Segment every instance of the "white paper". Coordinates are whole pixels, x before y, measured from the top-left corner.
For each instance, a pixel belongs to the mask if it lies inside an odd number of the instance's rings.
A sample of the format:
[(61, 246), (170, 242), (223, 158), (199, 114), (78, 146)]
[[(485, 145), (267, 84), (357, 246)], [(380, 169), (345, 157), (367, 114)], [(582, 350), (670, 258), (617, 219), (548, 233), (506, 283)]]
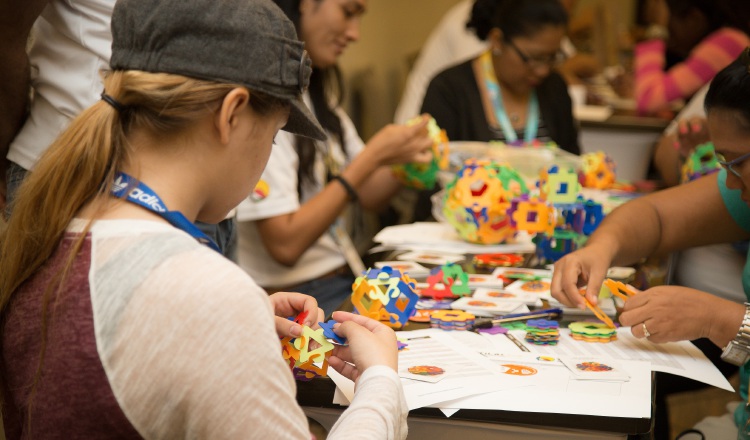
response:
[[(506, 375), (507, 380), (512, 381), (519, 386), (502, 391), (474, 396), (434, 405), (446, 411), (456, 409), (489, 409), (511, 411), (589, 415), (596, 416), (637, 418), (649, 418), (651, 414), (651, 375), (649, 362), (640, 361), (620, 361), (619, 364), (630, 373), (631, 379), (627, 382), (584, 381), (575, 379), (567, 368), (557, 360), (549, 361), (537, 359), (542, 355), (530, 353), (518, 353), (512, 356), (495, 353), (485, 352), (484, 355), (503, 368), (514, 368), (525, 367), (526, 375)], [(613, 404), (601, 404), (604, 400)]]
[(581, 356), (577, 357), (562, 357), (558, 360), (563, 363), (570, 371), (575, 380), (613, 381), (628, 381), (630, 378), (628, 372), (620, 365), (620, 361), (610, 359), (599, 356)]
[(541, 300), (537, 294), (530, 292), (509, 292), (503, 289), (477, 288), (473, 294), (472, 297), (476, 299), (490, 299), (494, 301), (498, 301), (521, 302), (527, 305), (536, 306), (541, 306)]
[(374, 237), (374, 241), (382, 244), (381, 249), (385, 246), (390, 248), (442, 252), (454, 254), (459, 253), (463, 254), (498, 253), (534, 252), (535, 246), (531, 241), (529, 234), (519, 233), (514, 244), (485, 245), (468, 243), (460, 238), (455, 230), (451, 225), (437, 222), (418, 222), (418, 223), (390, 226), (383, 229)]
[(505, 291), (518, 294), (531, 293), (536, 294), (541, 299), (551, 300), (552, 298), (550, 290), (551, 284), (551, 278), (541, 278), (543, 279), (527, 281), (523, 280), (518, 280), (505, 287)]
[(399, 339), (406, 342), (409, 346), (399, 352), (399, 362), (410, 366), (419, 363), (433, 366), (448, 365), (453, 372), (438, 383), (428, 383), (406, 379), (401, 379), (409, 410), (447, 401), (484, 393), (503, 390), (515, 385), (502, 380), (502, 376), (493, 365), (476, 351), (468, 349), (450, 338), (447, 333), (437, 329), (426, 329), (406, 332), (397, 332)]
[(502, 280), (497, 278), (490, 274), (467, 274), (468, 278), (468, 284), (470, 288), (488, 287), (501, 288), (505, 285)]
[(478, 316), (497, 316), (514, 313), (517, 313), (525, 304), (519, 301), (514, 302), (506, 301), (499, 301), (491, 299), (479, 299), (472, 297), (462, 297), (452, 303), (450, 308), (454, 309), (463, 310)]
[[(602, 356), (617, 360), (640, 360), (650, 362), (652, 371), (663, 372), (685, 377), (733, 392), (734, 390), (727, 380), (721, 373), (700, 350), (688, 341), (656, 344), (644, 339), (638, 339), (633, 336), (629, 327), (622, 327), (617, 330), (617, 340), (609, 343), (592, 343), (574, 340), (567, 329), (561, 329), (560, 342), (554, 346), (548, 345), (544, 346), (534, 345), (523, 340), (525, 333), (521, 331), (510, 331), (525, 346), (532, 352), (560, 357), (569, 356)], [(495, 344), (497, 350), (504, 353), (517, 353), (518, 349), (502, 335), (481, 335)]]
[(412, 261), (382, 261), (374, 263), (376, 268), (381, 269), (384, 267), (389, 267), (391, 268), (407, 274), (414, 278), (420, 278), (425, 277), (430, 274), (430, 269)]
[(397, 256), (396, 259), (404, 261), (413, 261), (419, 263), (435, 265), (442, 265), (459, 262), (465, 259), (464, 255), (456, 254), (448, 254), (436, 252), (416, 252), (412, 251)]

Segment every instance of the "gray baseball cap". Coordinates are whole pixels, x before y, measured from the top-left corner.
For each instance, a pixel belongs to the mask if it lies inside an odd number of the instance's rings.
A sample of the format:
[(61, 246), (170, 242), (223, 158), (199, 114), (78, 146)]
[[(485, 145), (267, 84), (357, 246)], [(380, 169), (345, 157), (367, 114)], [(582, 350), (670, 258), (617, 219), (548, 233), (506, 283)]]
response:
[(292, 106), (285, 131), (320, 140), (326, 139), (325, 133), (302, 99), (302, 95), (308, 85), (312, 67), (303, 43), (298, 40), (294, 25), (271, 0), (117, 0), (111, 20), (113, 41), (110, 67), (116, 70), (135, 70), (178, 74), (192, 78), (241, 84), (253, 91), (258, 91), (289, 102)]

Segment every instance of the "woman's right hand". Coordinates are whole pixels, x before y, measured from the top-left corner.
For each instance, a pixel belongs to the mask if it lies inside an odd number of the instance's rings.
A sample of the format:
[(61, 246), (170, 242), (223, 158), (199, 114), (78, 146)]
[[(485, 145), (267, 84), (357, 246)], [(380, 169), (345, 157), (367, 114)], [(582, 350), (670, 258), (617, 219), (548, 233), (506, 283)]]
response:
[(569, 307), (577, 307), (582, 309), (586, 307), (584, 299), (580, 292), (581, 287), (587, 287), (585, 296), (594, 306), (598, 302), (597, 298), (601, 287), (612, 260), (611, 255), (601, 246), (587, 246), (563, 257), (555, 263), (551, 284), (551, 294), (556, 300)]
[(338, 322), (333, 328), (336, 334), (347, 338), (348, 346), (335, 346), (328, 364), (344, 376), (356, 382), (357, 378), (368, 368), (377, 365), (384, 365), (397, 371), (398, 365), (398, 352), (395, 332), (384, 324), (364, 316), (342, 311), (335, 311), (332, 317)]
[(412, 125), (402, 125), (390, 124), (384, 127), (373, 136), (367, 144), (366, 150), (373, 154), (380, 165), (389, 165), (407, 163), (428, 163), (432, 158), (432, 148), (433, 142), (428, 133), (427, 126), (429, 115), (423, 115), (421, 121)]

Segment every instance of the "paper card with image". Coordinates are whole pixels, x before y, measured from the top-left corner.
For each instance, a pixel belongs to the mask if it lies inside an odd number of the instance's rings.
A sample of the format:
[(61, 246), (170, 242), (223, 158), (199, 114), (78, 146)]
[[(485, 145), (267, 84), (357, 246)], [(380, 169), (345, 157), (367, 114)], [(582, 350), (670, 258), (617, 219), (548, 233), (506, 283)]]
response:
[(491, 299), (478, 299), (471, 297), (462, 297), (452, 303), (451, 306), (454, 309), (467, 311), (471, 313), (487, 316), (508, 314), (516, 311), (526, 305), (522, 302), (518, 301), (499, 301)]
[(618, 361), (608, 358), (592, 356), (586, 357), (561, 357), (560, 360), (570, 371), (574, 379), (579, 380), (623, 381), (630, 381), (630, 376), (620, 365)]
[(551, 278), (541, 278), (541, 279), (525, 281), (526, 280), (518, 280), (505, 287), (504, 290), (511, 293), (516, 293), (520, 294), (529, 293), (537, 295), (540, 298), (551, 298), (551, 294), (550, 290), (551, 286)]
[(442, 265), (459, 262), (465, 259), (464, 255), (458, 254), (451, 254), (429, 251), (412, 251), (397, 256), (397, 260), (409, 261), (413, 261), (418, 263), (436, 265)]
[(412, 261), (382, 261), (375, 263), (375, 267), (381, 269), (384, 267), (390, 267), (393, 269), (398, 270), (402, 273), (406, 273), (412, 277), (425, 276), (429, 274), (430, 270), (422, 265)]
[(508, 280), (511, 282), (518, 280), (535, 280), (543, 278), (551, 278), (552, 274), (551, 270), (504, 267), (498, 267), (493, 270), (492, 276), (498, 279), (504, 280)]
[(475, 299), (481, 300), (486, 299), (500, 301), (521, 302), (527, 305), (541, 305), (541, 301), (539, 295), (531, 292), (510, 292), (502, 289), (484, 288), (477, 288), (472, 296)]
[(451, 367), (443, 364), (438, 365), (429, 363), (409, 363), (403, 364), (399, 362), (398, 376), (402, 378), (425, 382), (434, 383), (440, 382), (450, 374)]
[(470, 288), (491, 287), (502, 288), (504, 284), (502, 280), (489, 274), (468, 274), (468, 283)]

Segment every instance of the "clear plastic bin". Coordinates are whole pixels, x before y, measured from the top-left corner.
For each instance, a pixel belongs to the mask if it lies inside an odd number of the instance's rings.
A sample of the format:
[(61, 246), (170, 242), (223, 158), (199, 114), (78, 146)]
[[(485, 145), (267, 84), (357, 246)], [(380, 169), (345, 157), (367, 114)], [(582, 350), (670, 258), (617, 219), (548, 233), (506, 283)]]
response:
[(491, 160), (500, 163), (507, 163), (519, 173), (528, 183), (533, 185), (538, 179), (540, 171), (552, 165), (557, 165), (563, 168), (572, 168), (578, 170), (582, 167), (580, 157), (559, 148), (535, 147), (513, 147), (497, 142), (453, 141), (449, 143), (450, 157), (448, 169), (438, 173), (439, 182), (444, 187), (451, 182), (466, 160), (471, 158)]

